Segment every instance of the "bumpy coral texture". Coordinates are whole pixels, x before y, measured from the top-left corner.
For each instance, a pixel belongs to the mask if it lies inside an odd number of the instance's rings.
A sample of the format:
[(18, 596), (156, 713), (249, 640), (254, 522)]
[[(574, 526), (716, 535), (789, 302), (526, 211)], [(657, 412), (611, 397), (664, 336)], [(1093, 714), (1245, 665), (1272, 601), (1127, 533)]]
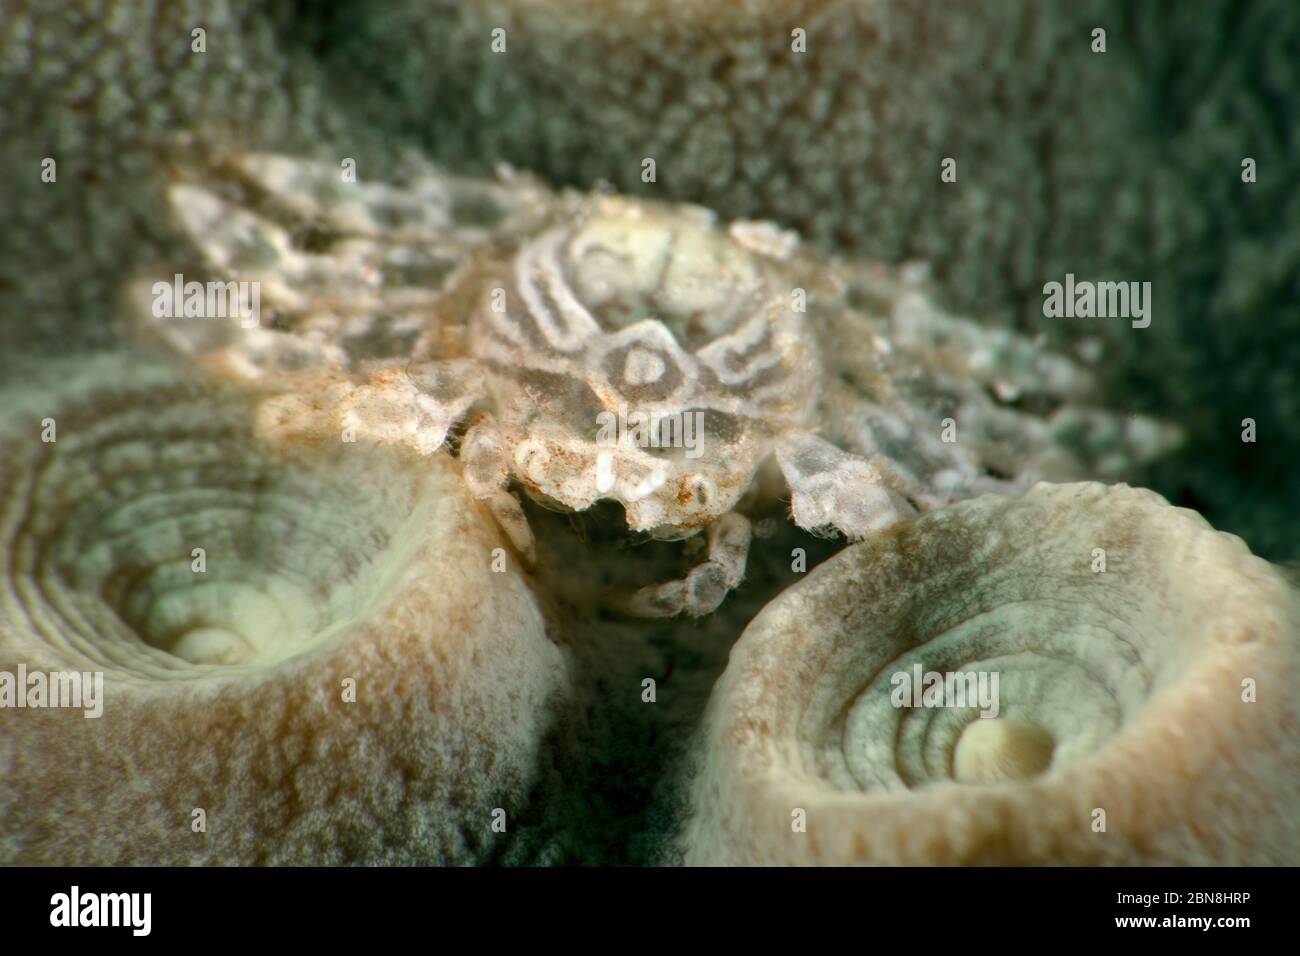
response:
[[(164, 249), (169, 238), (161, 203), (162, 148), (179, 129), (207, 128), (218, 141), (273, 140), (306, 149), (324, 136), (340, 137), (349, 129), (326, 93), (326, 77), (306, 51), (290, 51), (282, 41), (293, 20), (290, 4), (254, 4), (201, 0), (51, 4), (18, 0), (0, 10), (0, 167), (6, 171), (2, 205), (11, 212), (18, 238), (7, 233), (0, 241), (0, 344), (61, 343), (74, 348), (102, 347), (112, 341), (113, 292), (122, 272)], [(205, 28), (207, 53), (191, 53), (191, 30)], [(41, 182), (42, 160), (56, 160), (57, 182)], [(51, 317), (47, 323), (29, 323), (19, 317), (34, 308)]]
[[(252, 441), (248, 402), (191, 384), (172, 370), (135, 359), (58, 372), (67, 382), (7, 395), (0, 474), (0, 664), (5, 669), (104, 671), (103, 714), (90, 720), (77, 709), (5, 710), (0, 738), (0, 861), (29, 864), (470, 863), (492, 858), (507, 838), (493, 827), (496, 808), (509, 833), (526, 803), (553, 705), (568, 683), (566, 660), (546, 634), (540, 611), (513, 563), (491, 566), (501, 542), (489, 518), (464, 496), (452, 462), (410, 464), (394, 454), (359, 446), (287, 459), (270, 456)], [(38, 442), (40, 414), (55, 418), (56, 442)], [(204, 810), (206, 831), (195, 832), (195, 808)], [(194, 567), (193, 548), (203, 548), (203, 567)]]
[[(1195, 513), (1171, 507), (1151, 492), (1120, 486), (1043, 484), (1019, 499), (984, 497), (953, 505), (843, 551), (768, 605), (738, 640), (706, 714), (684, 843), (686, 861), (705, 864), (1293, 864), (1300, 858), (1298, 710), (1290, 688), (1300, 670), (1300, 599), (1286, 581), (1234, 537), (1215, 532)], [(998, 673), (997, 712), (978, 716), (984, 702), (928, 709), (894, 697), (897, 673)]]

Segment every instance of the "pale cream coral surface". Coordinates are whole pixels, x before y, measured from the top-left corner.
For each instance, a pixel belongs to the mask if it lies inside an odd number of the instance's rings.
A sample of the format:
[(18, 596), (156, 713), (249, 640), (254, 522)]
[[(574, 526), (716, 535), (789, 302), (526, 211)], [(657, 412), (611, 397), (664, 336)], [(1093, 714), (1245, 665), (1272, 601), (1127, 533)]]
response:
[[(1295, 683), (1300, 674), (1300, 608), (1294, 588), (1234, 537), (1214, 531), (1194, 512), (1172, 508), (1153, 493), (1123, 486), (1041, 484), (1021, 499), (985, 497), (955, 504), (845, 550), (767, 606), (739, 640), (708, 707), (693, 786), (693, 811), (685, 833), (686, 860), (698, 864), (1229, 864), (1295, 863), (1300, 857), (1300, 745)], [(997, 717), (981, 717), (973, 707), (926, 707), (891, 693), (919, 667), (921, 672), (999, 675)], [(976, 721), (1003, 725), (972, 732)]]
[[(0, 716), (0, 860), (12, 863), (466, 863), (490, 858), (528, 791), (543, 733), (568, 680), (564, 656), (548, 637), (538, 608), (492, 521), (464, 492), (453, 460), (408, 460), (390, 449), (337, 443), (333, 449), (272, 449), (254, 444), (248, 400), (191, 383), (166, 366), (100, 361), (45, 389), (30, 388), (6, 406), (0, 463), (0, 669), (103, 673), (102, 716), (88, 719), (81, 709), (6, 709)], [(43, 416), (55, 422), (55, 442), (40, 441)]]

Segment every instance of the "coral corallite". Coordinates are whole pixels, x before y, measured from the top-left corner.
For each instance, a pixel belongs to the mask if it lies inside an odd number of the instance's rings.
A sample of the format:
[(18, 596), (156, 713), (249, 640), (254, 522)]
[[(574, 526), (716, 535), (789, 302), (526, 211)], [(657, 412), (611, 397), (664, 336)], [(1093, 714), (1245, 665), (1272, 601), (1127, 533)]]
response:
[[(493, 811), (515, 812), (528, 788), (551, 705), (567, 686), (566, 666), (511, 558), (493, 569), (492, 554), (505, 545), (490, 517), (467, 497), (453, 461), (412, 462), (393, 450), (349, 447), (346, 453), (301, 456), (256, 445), (247, 398), (192, 383), (170, 368), (105, 359), (6, 400), (0, 461), (0, 664), (5, 670), (103, 672), (102, 715), (88, 719), (79, 709), (6, 710), (0, 742), (0, 861), (11, 863), (463, 863), (487, 859), (494, 851)], [(52, 420), (54, 442), (41, 442), (36, 407)]]

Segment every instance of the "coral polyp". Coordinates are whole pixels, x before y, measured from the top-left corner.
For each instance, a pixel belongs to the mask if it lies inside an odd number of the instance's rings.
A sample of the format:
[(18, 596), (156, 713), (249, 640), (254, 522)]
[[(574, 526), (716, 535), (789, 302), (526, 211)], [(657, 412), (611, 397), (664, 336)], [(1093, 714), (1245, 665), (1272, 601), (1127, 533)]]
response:
[[(529, 789), (550, 706), (568, 685), (565, 665), (521, 576), (479, 559), (504, 543), (490, 518), (469, 498), (450, 458), (412, 466), (398, 452), (372, 448), (307, 458), (279, 456), (254, 437), (250, 396), (196, 384), (175, 368), (136, 358), (52, 367), (43, 383), (3, 392), (0, 449), (0, 662), (32, 672), (97, 675), (104, 692), (93, 713), (56, 708), (3, 711), (0, 861), (30, 864), (468, 863), (488, 858), (499, 838), (485, 822), (496, 807), (514, 813)], [(52, 441), (32, 440), (33, 408), (49, 418)], [(99, 813), (87, 824), (76, 808), (94, 805)]]
[[(1172, 507), (1152, 492), (1121, 486), (1043, 483), (1016, 499), (986, 496), (954, 504), (845, 549), (767, 605), (739, 638), (710, 700), (692, 765), (692, 811), (682, 839), (685, 859), (696, 864), (955, 865), (1283, 863), (1300, 855), (1293, 811), (1300, 751), (1293, 732), (1298, 706), (1284, 694), (1268, 707), (1257, 702), (1253, 687), (1286, 688), (1296, 676), (1300, 602), (1284, 577), (1231, 536), (1213, 531), (1197, 514)], [(924, 675), (925, 688), (899, 694), (913, 674)]]

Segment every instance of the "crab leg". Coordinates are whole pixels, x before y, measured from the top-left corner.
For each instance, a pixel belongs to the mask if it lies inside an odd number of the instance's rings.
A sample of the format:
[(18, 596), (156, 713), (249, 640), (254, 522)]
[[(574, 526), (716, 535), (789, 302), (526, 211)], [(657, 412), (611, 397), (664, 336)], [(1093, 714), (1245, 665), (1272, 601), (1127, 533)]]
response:
[(792, 493), (792, 515), (797, 526), (809, 530), (835, 528), (852, 538), (858, 538), (915, 515), (915, 510), (895, 486), (901, 483), (880, 460), (868, 460), (849, 454), (809, 432), (794, 432), (782, 438), (777, 444), (776, 457)]
[(628, 613), (641, 617), (670, 617), (684, 611), (691, 616), (703, 616), (714, 611), (744, 577), (752, 531), (749, 520), (737, 512), (729, 512), (718, 519), (708, 529), (708, 559), (691, 570), (685, 578), (643, 588), (635, 592), (624, 604)]
[(505, 443), (495, 419), (485, 415), (467, 429), (461, 448), (460, 457), (463, 464), (465, 480), (472, 494), (486, 504), (516, 549), (529, 565), (534, 564), (536, 559), (534, 538), (519, 500), (507, 490), (510, 476), (510, 465)]

